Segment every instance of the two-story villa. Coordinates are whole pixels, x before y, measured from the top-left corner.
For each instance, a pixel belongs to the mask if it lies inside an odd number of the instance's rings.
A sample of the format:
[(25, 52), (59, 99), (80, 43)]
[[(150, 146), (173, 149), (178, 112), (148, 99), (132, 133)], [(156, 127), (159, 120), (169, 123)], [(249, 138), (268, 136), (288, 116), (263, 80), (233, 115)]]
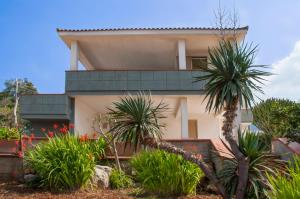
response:
[[(61, 123), (75, 123), (75, 134), (93, 133), (92, 123), (97, 114), (105, 114), (109, 106), (121, 96), (129, 93), (134, 94), (140, 91), (151, 91), (152, 97), (157, 102), (162, 100), (169, 105), (169, 111), (165, 113), (167, 117), (164, 138), (169, 139), (186, 139), (190, 138), (207, 139), (216, 138), (221, 135), (222, 113), (217, 114), (205, 112), (204, 89), (205, 82), (194, 82), (193, 77), (204, 74), (199, 67), (208, 67), (208, 49), (218, 45), (220, 30), (212, 28), (126, 28), (122, 29), (89, 29), (79, 30), (57, 29), (58, 35), (68, 47), (71, 53), (69, 70), (65, 72), (65, 94), (45, 94), (25, 96), (21, 97), (21, 112), (22, 118), (31, 121), (33, 127), (38, 134), (41, 127), (47, 127), (56, 122)], [(238, 41), (243, 40), (249, 27), (237, 28), (235, 33)], [(232, 39), (234, 31), (230, 29), (225, 29), (225, 39)], [(241, 124), (241, 115), (239, 110), (236, 122), (236, 128)], [(80, 63), (86, 70), (79, 70)]]

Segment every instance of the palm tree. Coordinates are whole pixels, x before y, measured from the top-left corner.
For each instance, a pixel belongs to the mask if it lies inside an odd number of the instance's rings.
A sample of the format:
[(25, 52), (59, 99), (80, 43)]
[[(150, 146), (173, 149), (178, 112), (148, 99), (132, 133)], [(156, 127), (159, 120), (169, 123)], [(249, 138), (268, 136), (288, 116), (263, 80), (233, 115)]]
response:
[(209, 49), (209, 67), (203, 69), (206, 75), (195, 77), (197, 81), (206, 81), (205, 89), (206, 95), (205, 99), (208, 99), (206, 108), (209, 112), (213, 111), (217, 114), (224, 110), (224, 119), (222, 128), (223, 134), (229, 144), (235, 158), (238, 162), (238, 176), (239, 176), (236, 194), (237, 199), (241, 199), (244, 198), (248, 178), (249, 160), (239, 149), (237, 142), (233, 139), (233, 123), (236, 116), (236, 112), (238, 108), (244, 105), (248, 109), (254, 101), (254, 92), (264, 93), (263, 92), (260, 86), (264, 81), (263, 77), (271, 74), (261, 70), (264, 66), (253, 65), (254, 60), (257, 50), (257, 46), (248, 45), (244, 43), (239, 44), (235, 41), (233, 42), (222, 40), (219, 44), (218, 48)]
[(226, 192), (223, 186), (205, 162), (198, 158), (195, 154), (187, 152), (182, 149), (178, 148), (171, 144), (161, 140), (162, 134), (162, 129), (165, 125), (159, 121), (164, 118), (165, 118), (164, 113), (168, 108), (162, 101), (158, 104), (156, 106), (150, 96), (140, 93), (134, 96), (129, 95), (122, 98), (118, 101), (113, 103), (113, 107), (110, 108), (108, 113), (114, 122), (111, 131), (117, 140), (125, 142), (125, 144), (132, 142), (136, 149), (139, 144), (153, 148), (158, 148), (167, 152), (181, 155), (183, 158), (196, 164), (200, 167), (205, 174), (215, 185), (224, 198), (227, 198)]

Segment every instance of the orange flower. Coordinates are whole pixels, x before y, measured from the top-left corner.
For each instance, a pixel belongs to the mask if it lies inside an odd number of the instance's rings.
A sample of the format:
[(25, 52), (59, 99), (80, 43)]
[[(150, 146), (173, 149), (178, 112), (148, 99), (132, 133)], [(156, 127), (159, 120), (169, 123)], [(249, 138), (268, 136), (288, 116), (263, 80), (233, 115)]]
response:
[(47, 130), (45, 128), (41, 128), (41, 131), (44, 132)]
[(86, 134), (83, 135), (79, 137), (81, 138), (79, 138), (81, 142), (84, 142), (88, 140), (88, 135)]
[(35, 137), (34, 133), (31, 133), (30, 136), (30, 138), (35, 138)]

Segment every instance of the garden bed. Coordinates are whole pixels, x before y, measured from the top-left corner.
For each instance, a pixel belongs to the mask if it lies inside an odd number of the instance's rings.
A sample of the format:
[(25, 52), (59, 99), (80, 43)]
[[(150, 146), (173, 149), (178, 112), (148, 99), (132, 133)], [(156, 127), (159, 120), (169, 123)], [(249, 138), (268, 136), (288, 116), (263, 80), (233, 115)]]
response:
[[(90, 190), (80, 190), (73, 192), (59, 192), (61, 193), (50, 192), (46, 190), (29, 188), (25, 185), (14, 182), (10, 183), (4, 182), (0, 182), (0, 199), (20, 199), (18, 198), (27, 199), (37, 199), (35, 198), (44, 199), (71, 199), (75, 198), (90, 199), (95, 198), (108, 199), (112, 199), (116, 198), (121, 199), (146, 198), (156, 198), (153, 196), (145, 195), (141, 196), (135, 194), (138, 192), (134, 189), (112, 190), (107, 189), (105, 190), (98, 189)], [(178, 199), (218, 199), (222, 197), (212, 194), (200, 194), (200, 195), (185, 197), (178, 197)]]

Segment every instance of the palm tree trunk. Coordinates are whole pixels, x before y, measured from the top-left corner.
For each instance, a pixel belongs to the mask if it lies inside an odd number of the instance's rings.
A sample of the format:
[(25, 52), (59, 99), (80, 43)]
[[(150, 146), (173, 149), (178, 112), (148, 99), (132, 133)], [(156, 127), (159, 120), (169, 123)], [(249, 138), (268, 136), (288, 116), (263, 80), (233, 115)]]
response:
[(223, 132), (223, 134), (225, 138), (229, 144), (234, 155), (238, 162), (238, 172), (237, 170), (238, 176), (238, 184), (236, 192), (236, 198), (238, 199), (242, 199), (246, 196), (245, 195), (248, 179), (249, 161), (247, 157), (245, 157), (243, 153), (241, 153), (238, 145), (236, 141), (234, 140), (232, 135), (233, 131), (233, 123), (236, 116), (237, 107), (238, 103), (238, 98), (236, 97), (233, 102), (232, 104), (228, 104), (225, 108), (225, 112), (223, 116), (225, 117), (222, 128)]
[(180, 155), (186, 160), (194, 163), (199, 166), (209, 180), (215, 185), (219, 192), (223, 197), (224, 199), (228, 199), (228, 196), (226, 192), (224, 187), (219, 181), (212, 170), (211, 170), (207, 164), (200, 159), (194, 154), (186, 151), (171, 144), (166, 142), (157, 141), (153, 139), (149, 138), (144, 141), (143, 144), (148, 146), (152, 148), (155, 148), (163, 150), (167, 152), (175, 154)]

